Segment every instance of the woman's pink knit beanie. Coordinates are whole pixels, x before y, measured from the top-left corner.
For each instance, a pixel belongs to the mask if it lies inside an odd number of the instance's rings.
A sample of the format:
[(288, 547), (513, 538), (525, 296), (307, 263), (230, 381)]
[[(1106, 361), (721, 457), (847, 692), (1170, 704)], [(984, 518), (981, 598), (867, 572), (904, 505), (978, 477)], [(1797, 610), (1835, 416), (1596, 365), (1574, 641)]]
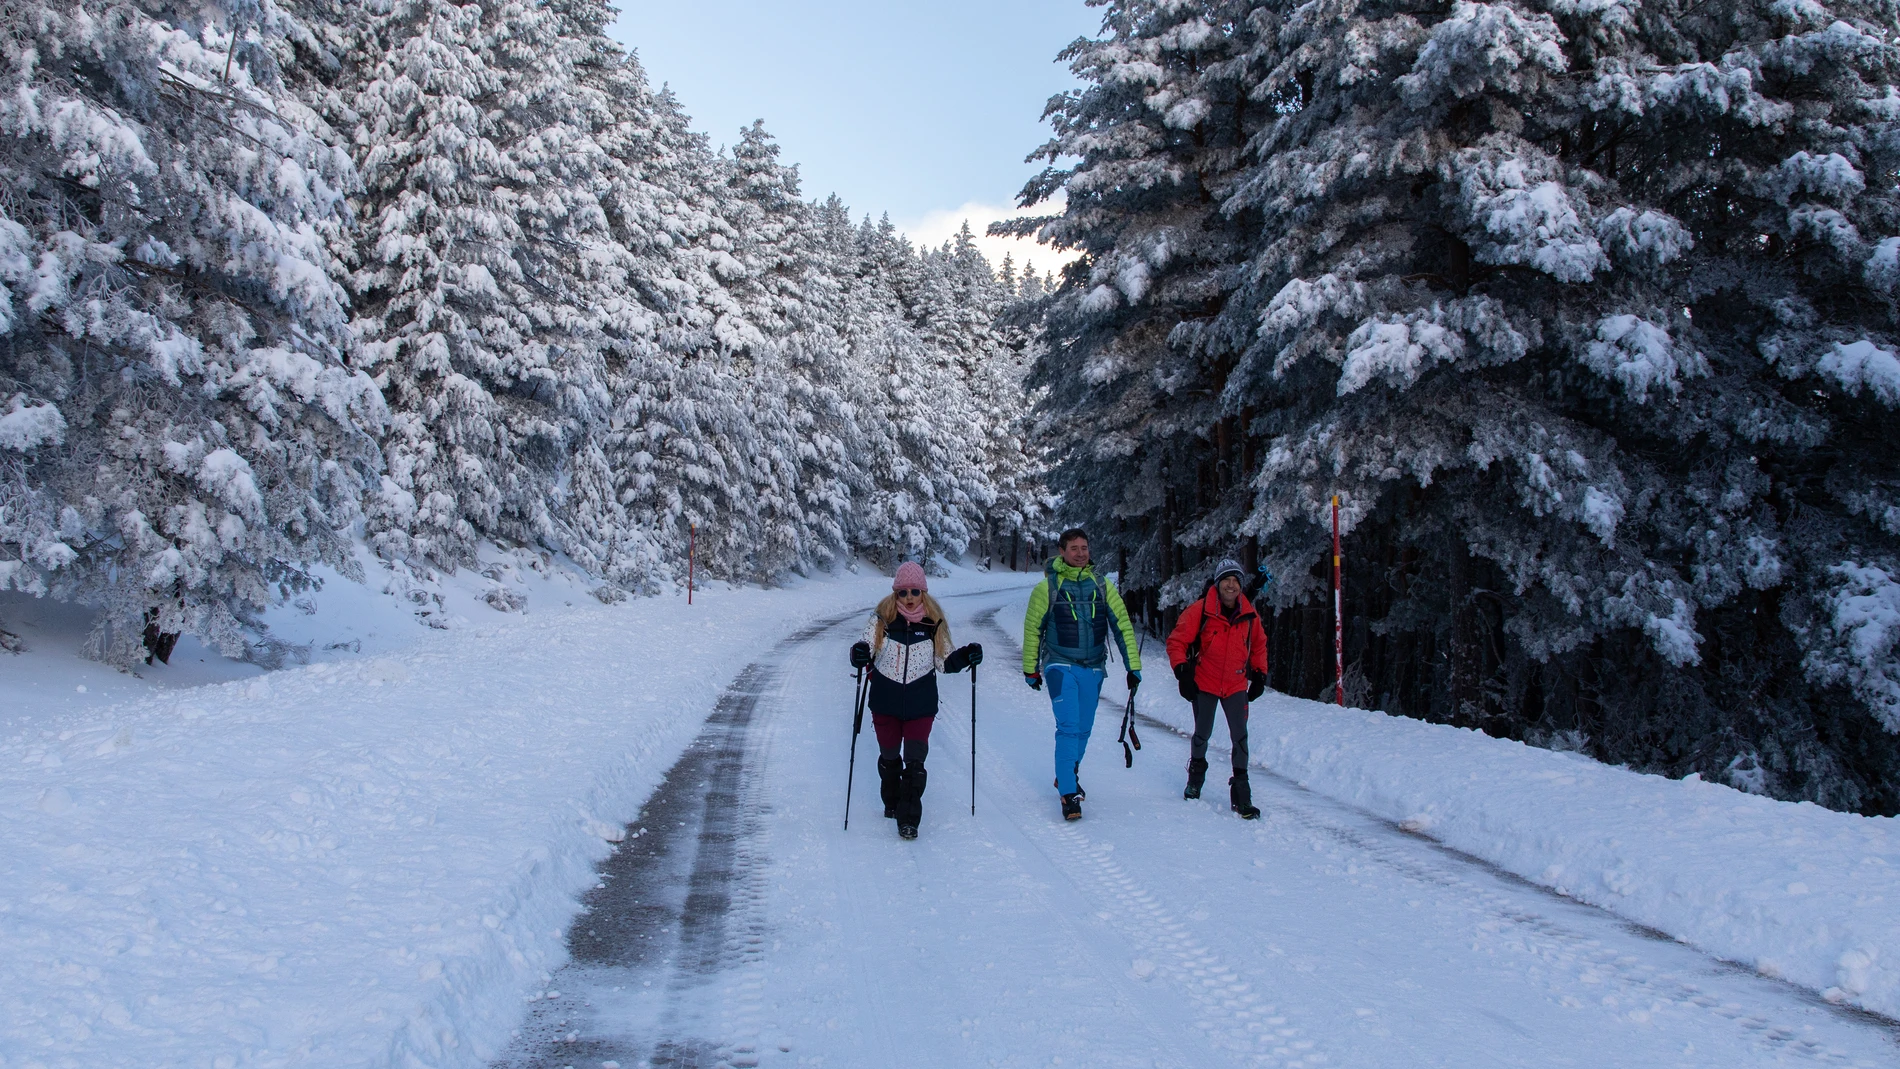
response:
[(927, 579), (923, 568), (917, 563), (907, 561), (900, 565), (897, 570), (893, 582), (892, 590), (909, 589), (920, 589), (927, 590)]

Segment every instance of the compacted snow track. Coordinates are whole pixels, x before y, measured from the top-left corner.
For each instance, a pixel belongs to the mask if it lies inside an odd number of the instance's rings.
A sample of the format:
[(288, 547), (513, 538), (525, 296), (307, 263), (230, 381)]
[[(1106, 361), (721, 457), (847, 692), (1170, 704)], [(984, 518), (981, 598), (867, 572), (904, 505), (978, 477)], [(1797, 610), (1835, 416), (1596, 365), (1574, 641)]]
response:
[(977, 814), (970, 814), (969, 677), (945, 677), (920, 842), (903, 843), (880, 814), (867, 725), (848, 833), (840, 828), (852, 682), (842, 654), (861, 617), (828, 620), (791, 636), (737, 678), (700, 736), (640, 814), (569, 933), (573, 959), (532, 1002), (508, 1067), (685, 1066), (1647, 1066), (1894, 1065), (1900, 1052), (1891, 1023), (1842, 1010), (1530, 885), (1255, 769), (1256, 823), (1227, 812), (1223, 775), (1211, 775), (1205, 800), (1179, 799), (1187, 740), (1151, 720), (1133, 770), (1122, 768), (1111, 698), (1105, 699), (1084, 773), (1086, 819), (1063, 823), (1049, 781), (1051, 723), (1044, 697), (1019, 685), (1013, 642), (994, 624), (997, 611), (1020, 611), (1020, 590), (945, 598), (959, 642), (980, 640), (992, 654), (980, 677)]

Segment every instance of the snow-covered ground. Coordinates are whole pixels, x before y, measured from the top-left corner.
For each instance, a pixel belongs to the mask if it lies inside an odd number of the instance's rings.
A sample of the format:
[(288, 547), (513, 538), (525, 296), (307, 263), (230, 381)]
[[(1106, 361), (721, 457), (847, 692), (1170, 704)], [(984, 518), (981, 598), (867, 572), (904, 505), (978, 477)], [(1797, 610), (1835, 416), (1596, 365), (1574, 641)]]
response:
[(511, 1069), (612, 1066), (1354, 1066), (1358, 1067), (1891, 1065), (1897, 1052), (1893, 1030), (1791, 986), (1724, 965), (1693, 949), (1522, 881), (1277, 777), (1258, 776), (1259, 823), (1235, 819), (1216, 778), (1201, 802), (1180, 799), (1186, 739), (1151, 723), (1133, 769), (1123, 768), (1109, 700), (1081, 776), (1090, 796), (1082, 822), (1063, 823), (1050, 782), (1051, 723), (1045, 697), (1024, 688), (989, 612), (1020, 614), (1020, 595), (948, 599), (963, 634), (992, 646), (979, 690), (976, 813), (971, 813), (969, 683), (953, 676), (943, 693), (921, 841), (905, 844), (879, 815), (874, 776), (862, 751), (850, 830), (840, 828), (851, 680), (837, 660), (852, 622), (761, 655), (635, 826), (640, 837), (605, 867), (570, 938), (577, 960), (536, 993), (520, 1038), (501, 1063)]
[[(128, 677), (75, 659), (84, 621), (31, 604), (9, 603), (5, 625), (28, 639), (28, 654), (0, 656), (0, 947), (0, 1067), (479, 1065), (519, 1017), (522, 993), (562, 959), (562, 933), (597, 863), (751, 655), (805, 619), (865, 605), (889, 585), (875, 575), (795, 583), (781, 590), (716, 590), (602, 606), (572, 573), (497, 553), (486, 570), (429, 584), (417, 601), (387, 574), (368, 587), (335, 580), (313, 596), (317, 610), (273, 613), (272, 634), (308, 647), (312, 663), (265, 674), (182, 643), (172, 662)], [(480, 599), (499, 583), (526, 595), (526, 615), (497, 612)], [(416, 625), (416, 605), (447, 619), (446, 631)], [(996, 580), (963, 571), (940, 586), (996, 585)]]
[[(1834, 999), (1900, 1020), (1900, 829), (1893, 818), (1869, 818), (1755, 796), (1693, 777), (1681, 782), (1604, 765), (1581, 755), (1541, 749), (1463, 729), (1272, 694), (1252, 706), (1251, 751), (1254, 765), (1549, 888), (1600, 907), (1769, 976), (1783, 978)], [(1190, 733), (1192, 716), (1163, 674), (1140, 703), (1145, 714)], [(1002, 614), (1013, 639), (1021, 641), (1020, 611)]]
[[(1900, 906), (1878, 876), (1900, 862), (1885, 822), (1766, 801), (1703, 783), (1671, 783), (1441, 727), (1288, 700), (1266, 702), (1254, 731), (1257, 780), (1258, 824), (1233, 819), (1215, 776), (1202, 803), (1178, 798), (1186, 740), (1150, 724), (1131, 771), (1115, 745), (1111, 687), (1082, 778), (1091, 793), (1084, 822), (1063, 824), (1050, 785), (1048, 703), (1021, 685), (1009, 641), (1031, 576), (962, 572), (934, 582), (961, 633), (993, 651), (980, 676), (976, 815), (970, 814), (968, 677), (946, 681), (921, 841), (903, 844), (879, 815), (869, 733), (861, 740), (851, 830), (840, 830), (851, 685), (842, 656), (857, 616), (889, 581), (861, 576), (599, 606), (573, 573), (502, 553), (486, 579), (458, 578), (423, 592), (327, 585), (314, 611), (272, 625), (314, 662), (274, 672), (203, 662), (226, 681), (166, 689), (167, 670), (60, 685), (71, 620), (22, 628), (35, 652), (0, 660), (0, 1066), (438, 1066), (680, 1063), (874, 1065), (1663, 1065), (1894, 1064), (1895, 1030), (1449, 852), (1396, 822), (1505, 869), (1844, 1001), (1891, 1012)], [(1142, 711), (1177, 726), (1185, 709), (1154, 667)], [(527, 615), (497, 613), (483, 600), (496, 584), (527, 593)], [(597, 881), (595, 870), (635, 814), (634, 838)], [(449, 619), (446, 632), (414, 625), (418, 603)]]
[[(1580, 755), (1554, 752), (1418, 721), (1277, 696), (1258, 705), (1252, 733), (1254, 761), (1306, 787), (1366, 810), (1539, 884), (1668, 934), (1721, 957), (1823, 993), (1828, 998), (1900, 1018), (1900, 835), (1892, 818), (1868, 818), (1754, 796), (1696, 779), (1676, 781), (1605, 766)], [(1167, 722), (1192, 729), (1185, 703), (1158, 703)]]

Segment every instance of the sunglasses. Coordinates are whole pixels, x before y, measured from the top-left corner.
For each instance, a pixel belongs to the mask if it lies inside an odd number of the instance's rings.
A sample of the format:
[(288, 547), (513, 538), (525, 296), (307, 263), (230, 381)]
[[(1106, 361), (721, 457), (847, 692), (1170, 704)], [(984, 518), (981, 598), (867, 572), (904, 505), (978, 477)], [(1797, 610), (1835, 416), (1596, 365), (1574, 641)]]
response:
[(894, 590), (894, 594), (903, 597), (920, 597), (925, 594), (926, 590), (919, 588), (912, 588), (910, 589), (898, 589)]

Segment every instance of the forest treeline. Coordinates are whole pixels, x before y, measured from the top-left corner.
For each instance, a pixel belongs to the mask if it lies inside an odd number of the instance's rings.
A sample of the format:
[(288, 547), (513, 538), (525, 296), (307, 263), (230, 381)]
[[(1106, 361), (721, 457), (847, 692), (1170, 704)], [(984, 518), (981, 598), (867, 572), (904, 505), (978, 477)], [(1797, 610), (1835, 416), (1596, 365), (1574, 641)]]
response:
[(1890, 0), (1601, 0), (1101, 0), (1105, 31), (1065, 53), (1084, 86), (1051, 102), (1047, 168), (1021, 195), (1025, 208), (1065, 194), (1061, 212), (999, 227), (1083, 253), (1046, 305), (1046, 352), (1037, 368), (1066, 516), (1087, 525), (1137, 607), (1161, 626), (1229, 552), (1271, 568), (1273, 686), (1308, 698), (1332, 694), (1329, 499), (1343, 500), (1348, 701), (1679, 776), (1694, 773), (1747, 790), (1875, 814), (1900, 811), (1900, 372), (1894, 289), (1900, 282), (1900, 7)]
[(225, 653), (244, 655), (258, 610), (309, 583), (319, 563), (357, 575), (357, 539), (418, 575), (472, 564), (482, 540), (563, 551), (616, 597), (682, 574), (694, 540), (700, 575), (759, 582), (861, 553), (881, 560), (988, 548), (1039, 528), (1048, 506), (1026, 413), (1030, 332), (998, 324), (1005, 309), (1041, 295), (1042, 276), (989, 265), (966, 232), (941, 248), (916, 249), (888, 223), (856, 222), (838, 200), (809, 201), (761, 125), (716, 151), (669, 92), (650, 86), (636, 58), (605, 36), (612, 10), (599, 0), (329, 2), (325, 0), (57, 0), (10, 5), (0, 29), (7, 67), (0, 119), (0, 586), (102, 608), (89, 652), (126, 666), (163, 636), (194, 632)]
[(143, 656), (146, 635), (190, 631), (241, 655), (253, 613), (327, 565), (352, 573), (357, 539), (415, 573), (468, 565), (484, 539), (560, 550), (616, 593), (650, 590), (682, 569), (689, 537), (711, 576), (760, 581), (861, 553), (880, 559), (1036, 544), (1057, 521), (1084, 524), (1151, 627), (1162, 627), (1226, 553), (1269, 568), (1274, 687), (1312, 697), (1332, 686), (1328, 499), (1343, 501), (1349, 701), (1848, 811), (1900, 812), (1900, 327), (1900, 51), (1895, 0), (1496, 0), (1100, 0), (1104, 31), (1064, 52), (1083, 85), (1050, 101), (1046, 168), (1021, 199), (1061, 209), (1002, 227), (1080, 254), (1050, 293), (1035, 272), (993, 271), (967, 235), (934, 250), (804, 192), (761, 126), (717, 151), (605, 30), (611, 10), (598, 0), (34, 2), (8, 9), (0, 162), (0, 585), (101, 607), (92, 653), (121, 665)]

